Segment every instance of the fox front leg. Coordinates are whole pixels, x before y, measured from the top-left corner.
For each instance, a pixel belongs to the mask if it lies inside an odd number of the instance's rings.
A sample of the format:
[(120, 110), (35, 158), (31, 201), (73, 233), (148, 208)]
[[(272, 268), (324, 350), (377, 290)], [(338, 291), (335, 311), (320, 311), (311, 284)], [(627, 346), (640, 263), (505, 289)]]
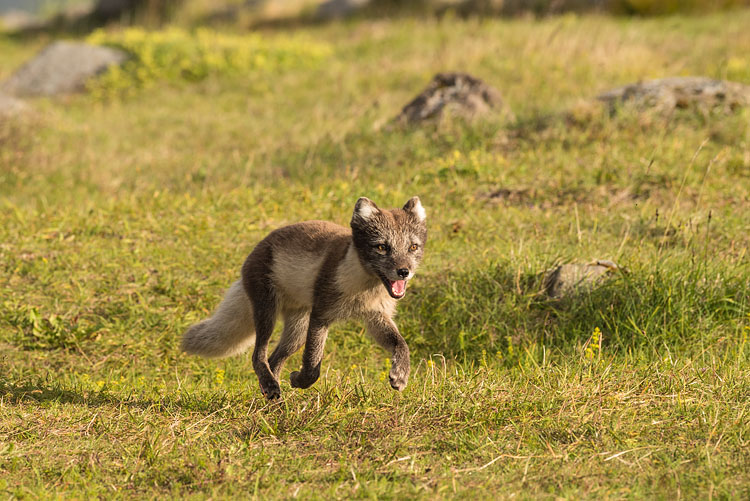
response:
[(383, 314), (378, 314), (368, 319), (367, 323), (368, 333), (385, 349), (392, 355), (392, 363), (389, 375), (389, 381), (392, 388), (401, 392), (407, 386), (410, 369), (410, 362), (409, 349), (404, 339), (399, 332), (397, 327), (392, 319)]
[(300, 371), (295, 371), (290, 374), (290, 380), (292, 387), (304, 389), (308, 388), (319, 379), (321, 363), (323, 352), (328, 331), (328, 325), (316, 318), (311, 317), (309, 325), (303, 354), (302, 367)]

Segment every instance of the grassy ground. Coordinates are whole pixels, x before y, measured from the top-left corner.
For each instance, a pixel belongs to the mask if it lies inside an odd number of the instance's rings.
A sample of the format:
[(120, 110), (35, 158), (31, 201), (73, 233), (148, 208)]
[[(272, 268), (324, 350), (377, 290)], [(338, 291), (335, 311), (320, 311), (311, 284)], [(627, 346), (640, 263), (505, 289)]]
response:
[[(210, 78), (194, 83), (159, 83), (132, 96), (102, 101), (87, 95), (36, 101), (34, 116), (0, 123), (0, 489), (6, 497), (174, 497), (341, 498), (563, 497), (744, 498), (749, 497), (750, 294), (750, 131), (747, 111), (728, 115), (681, 111), (670, 117), (625, 113), (612, 117), (581, 102), (602, 90), (637, 79), (680, 74), (700, 74), (750, 82), (750, 10), (703, 17), (632, 20), (570, 16), (539, 21), (385, 20), (302, 29), (295, 35), (332, 48), (321, 63)], [(384, 206), (398, 205), (418, 193), (428, 211), (430, 234), (424, 265), (399, 308), (398, 323), (412, 349), (413, 377), (402, 395), (387, 387), (387, 359), (355, 323), (336, 326), (329, 337), (321, 380), (307, 392), (291, 389), (284, 370), (281, 402), (268, 404), (261, 398), (248, 356), (211, 362), (179, 354), (178, 341), (186, 326), (209, 315), (255, 242), (271, 229), (301, 219), (327, 219), (347, 224), (355, 198), (364, 194)], [(498, 86), (516, 115), (472, 124), (455, 123), (406, 131), (380, 127), (439, 70), (465, 69)], [(614, 259), (629, 272), (590, 294), (558, 305), (541, 295), (541, 272), (560, 262), (599, 259)], [(45, 42), (0, 37), (0, 76), (4, 76)], [(289, 34), (268, 32), (267, 41), (281, 43)], [(487, 196), (501, 188), (512, 194), (501, 201)], [(556, 118), (558, 112), (573, 109), (573, 119)]]

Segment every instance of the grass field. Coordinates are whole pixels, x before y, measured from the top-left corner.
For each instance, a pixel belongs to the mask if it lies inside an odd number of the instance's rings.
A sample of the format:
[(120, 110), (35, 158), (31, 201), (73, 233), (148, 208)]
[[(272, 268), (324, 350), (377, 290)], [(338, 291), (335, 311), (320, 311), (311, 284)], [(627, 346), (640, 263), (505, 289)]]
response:
[[(321, 60), (255, 67), (244, 73), (216, 73), (198, 81), (159, 81), (126, 96), (82, 95), (34, 102), (34, 114), (0, 123), (0, 496), (11, 498), (159, 497), (287, 499), (370, 498), (585, 498), (746, 499), (750, 496), (750, 111), (727, 115), (681, 110), (670, 116), (625, 112), (612, 117), (584, 102), (600, 91), (635, 80), (675, 75), (706, 75), (750, 83), (750, 10), (690, 18), (624, 19), (567, 16), (540, 20), (383, 19), (262, 33), (266, 45), (321, 46)], [(422, 268), (399, 306), (398, 323), (412, 351), (412, 378), (404, 393), (393, 392), (386, 381), (388, 359), (356, 323), (337, 325), (329, 335), (321, 380), (307, 392), (290, 388), (287, 375), (301, 363), (293, 356), (282, 375), (282, 401), (269, 404), (261, 397), (248, 355), (210, 362), (178, 353), (179, 336), (188, 326), (211, 313), (254, 244), (273, 228), (302, 219), (325, 219), (347, 224), (356, 198), (365, 194), (382, 206), (398, 206), (417, 193), (427, 210), (430, 235)], [(403, 130), (383, 126), (437, 71), (465, 70), (497, 86), (516, 115)], [(541, 293), (543, 272), (558, 263), (612, 259), (628, 271), (590, 294), (557, 304)], [(0, 35), (0, 79), (46, 43), (44, 36), (25, 40)], [(500, 188), (514, 194), (501, 201), (487, 196)]]

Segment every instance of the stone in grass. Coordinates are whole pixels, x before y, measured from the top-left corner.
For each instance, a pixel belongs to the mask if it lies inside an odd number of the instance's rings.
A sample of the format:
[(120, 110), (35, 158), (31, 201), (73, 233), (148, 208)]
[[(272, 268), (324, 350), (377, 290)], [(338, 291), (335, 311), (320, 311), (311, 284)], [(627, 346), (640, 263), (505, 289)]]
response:
[(544, 289), (548, 296), (557, 299), (575, 294), (576, 293), (589, 290), (619, 268), (614, 262), (606, 260), (598, 260), (589, 264), (567, 264), (561, 265), (547, 273), (544, 279)]
[(401, 113), (393, 120), (397, 123), (413, 125), (428, 121), (438, 122), (447, 114), (458, 116), (469, 119), (503, 109), (503, 102), (499, 91), (481, 80), (465, 73), (457, 73), (440, 73), (435, 76), (424, 90), (403, 108)]
[(315, 12), (315, 18), (323, 21), (348, 17), (369, 4), (371, 0), (327, 0), (319, 5)]
[(122, 64), (128, 57), (126, 52), (111, 48), (92, 45), (80, 42), (56, 41), (49, 45), (7, 79), (0, 87), (5, 93), (16, 96), (49, 96), (72, 93), (83, 90), (88, 79), (101, 73), (111, 66)]
[(661, 111), (671, 111), (677, 108), (696, 108), (701, 110), (718, 109), (724, 111), (732, 111), (750, 104), (750, 87), (736, 82), (692, 76), (694, 77), (672, 77), (635, 83), (616, 88), (600, 94), (597, 98), (609, 106), (610, 111), (614, 111), (618, 105), (632, 105), (639, 109), (645, 109), (652, 108)]

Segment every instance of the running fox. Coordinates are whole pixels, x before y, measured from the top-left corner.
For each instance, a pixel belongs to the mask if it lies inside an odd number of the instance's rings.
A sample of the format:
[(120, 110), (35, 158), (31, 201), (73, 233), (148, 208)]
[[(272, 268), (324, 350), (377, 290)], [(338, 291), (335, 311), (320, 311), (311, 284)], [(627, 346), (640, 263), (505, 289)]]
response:
[[(302, 222), (277, 229), (264, 238), (249, 255), (242, 266), (241, 279), (232, 284), (213, 316), (193, 326), (183, 335), (182, 351), (207, 357), (223, 357), (241, 353), (255, 343), (252, 361), (262, 392), (269, 400), (280, 397), (279, 375), (286, 359), (305, 345), (301, 370), (290, 373), (291, 386), (298, 388), (308, 388), (319, 379), (322, 356), (329, 326), (340, 319), (357, 318), (364, 320), (370, 335), (392, 355), (392, 367), (389, 375), (390, 385), (399, 392), (406, 387), (410, 370), (409, 349), (393, 320), (397, 300), (404, 297), (408, 280), (412, 278), (422, 258), (427, 236), (426, 215), (419, 198), (414, 196), (400, 209), (382, 210), (366, 197), (359, 198), (355, 206), (349, 229), (329, 222), (319, 221)], [(279, 312), (285, 321), (279, 344), (268, 358), (268, 345)]]

